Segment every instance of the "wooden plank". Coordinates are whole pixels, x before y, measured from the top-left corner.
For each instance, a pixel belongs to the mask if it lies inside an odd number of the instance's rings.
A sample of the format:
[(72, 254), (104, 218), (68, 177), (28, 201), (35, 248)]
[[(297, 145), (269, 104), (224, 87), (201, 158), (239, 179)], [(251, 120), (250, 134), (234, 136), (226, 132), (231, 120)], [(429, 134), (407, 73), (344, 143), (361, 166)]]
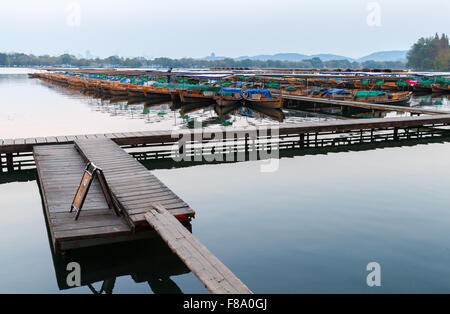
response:
[(230, 294), (252, 294), (251, 290), (218, 259), (194, 236), (166, 209), (162, 205), (155, 203), (153, 207), (145, 214), (145, 219), (156, 231), (167, 244), (171, 250), (175, 253), (198, 278), (211, 293)]

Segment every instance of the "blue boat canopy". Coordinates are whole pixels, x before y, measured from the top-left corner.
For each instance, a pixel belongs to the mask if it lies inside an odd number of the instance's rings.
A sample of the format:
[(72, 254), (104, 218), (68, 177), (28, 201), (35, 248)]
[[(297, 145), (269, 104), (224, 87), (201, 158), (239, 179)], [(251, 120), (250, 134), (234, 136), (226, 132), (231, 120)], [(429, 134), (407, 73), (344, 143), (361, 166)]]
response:
[(342, 89), (329, 89), (331, 90), (327, 90), (322, 93), (322, 96), (337, 94), (342, 95), (350, 94), (351, 93), (347, 91)]
[(242, 97), (243, 93), (243, 90), (240, 88), (223, 88), (220, 90), (220, 94), (222, 95), (227, 93), (232, 94), (236, 94), (236, 93), (241, 95)]
[(271, 100), (271, 94), (269, 90), (265, 89), (246, 89), (244, 93), (247, 97), (251, 98), (254, 95), (261, 95), (266, 98), (270, 100)]

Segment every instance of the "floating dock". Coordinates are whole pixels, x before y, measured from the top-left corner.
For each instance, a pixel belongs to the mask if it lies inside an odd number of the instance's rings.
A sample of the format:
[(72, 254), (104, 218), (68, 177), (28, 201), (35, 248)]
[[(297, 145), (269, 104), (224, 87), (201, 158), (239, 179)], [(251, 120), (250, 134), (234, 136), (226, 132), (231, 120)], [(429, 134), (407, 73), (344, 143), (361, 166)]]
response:
[[(110, 139), (106, 138), (96, 139), (76, 139), (73, 144), (35, 146), (33, 150), (49, 229), (55, 251), (67, 250), (146, 238), (158, 235), (167, 243), (169, 247), (199, 279), (211, 293), (252, 293), (249, 289), (222, 263), (190, 233), (186, 226), (195, 215), (193, 210), (141, 164)], [(93, 180), (79, 218), (75, 220), (75, 213), (69, 213), (75, 193), (79, 187), (86, 163), (93, 163), (101, 169), (109, 189), (115, 207), (117, 206), (121, 214), (117, 215), (108, 205), (98, 180)]]

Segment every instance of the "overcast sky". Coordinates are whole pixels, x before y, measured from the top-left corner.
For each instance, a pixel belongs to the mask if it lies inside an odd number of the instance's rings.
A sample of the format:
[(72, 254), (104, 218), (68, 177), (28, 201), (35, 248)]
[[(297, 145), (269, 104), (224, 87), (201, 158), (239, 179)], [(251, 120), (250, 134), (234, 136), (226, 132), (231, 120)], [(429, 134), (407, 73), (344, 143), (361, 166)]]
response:
[(0, 0), (0, 51), (55, 55), (66, 52), (85, 55), (88, 49), (92, 55), (104, 57), (111, 55), (157, 57), (204, 57), (214, 51), (216, 55), (234, 57), (246, 55), (269, 54), (284, 52), (295, 52), (304, 54), (331, 53), (357, 58), (380, 50), (407, 50), (419, 37), (432, 35), (436, 32), (450, 34), (450, 0), (225, 0), (129, 0), (125, 1), (117, 0)]

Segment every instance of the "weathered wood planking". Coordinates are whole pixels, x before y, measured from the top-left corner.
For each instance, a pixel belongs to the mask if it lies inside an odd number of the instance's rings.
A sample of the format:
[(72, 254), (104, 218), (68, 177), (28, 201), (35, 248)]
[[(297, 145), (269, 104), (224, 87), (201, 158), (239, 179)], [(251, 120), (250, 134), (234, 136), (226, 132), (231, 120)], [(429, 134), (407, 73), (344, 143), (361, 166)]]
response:
[(56, 250), (68, 250), (76, 248), (132, 240), (132, 239), (153, 237), (157, 234), (150, 228), (139, 233), (133, 235), (129, 227), (122, 218), (116, 216), (113, 211), (109, 209), (97, 180), (94, 181), (89, 192), (81, 214), (78, 220), (74, 220), (74, 213), (69, 213), (70, 207), (84, 171), (85, 163), (72, 143), (67, 145), (35, 146), (34, 152), (41, 191), (44, 203), (45, 212), (53, 244)]
[(143, 166), (110, 139), (106, 138), (75, 140), (75, 146), (86, 162), (92, 162), (102, 170), (114, 199), (119, 203), (121, 209), (125, 211), (135, 225), (149, 224), (163, 239), (173, 251), (212, 293), (245, 294), (252, 293), (244, 284), (176, 219), (177, 216), (194, 217), (194, 211)]
[[(400, 128), (430, 126), (428, 125), (441, 124), (450, 125), (450, 114), (439, 114), (441, 115), (427, 116), (384, 118), (343, 120), (320, 122), (310, 122), (299, 124), (288, 124), (277, 127), (280, 135), (294, 135), (310, 133), (333, 132), (346, 132), (366, 129)], [(15, 153), (32, 152), (34, 146), (44, 145), (73, 144), (75, 140), (82, 139), (109, 138), (117, 144), (122, 146), (164, 143), (172, 143), (177, 141), (188, 130), (178, 130), (174, 132), (167, 130), (165, 131), (151, 131), (120, 133), (109, 133), (98, 135), (84, 135), (70, 136), (60, 137), (42, 137), (34, 139), (0, 139), (0, 154), (11, 153)], [(225, 139), (228, 133), (240, 134), (244, 134), (250, 130), (247, 129), (231, 129), (222, 132)], [(218, 131), (205, 129), (204, 132)], [(194, 132), (202, 132), (202, 130)], [(206, 138), (210, 138), (209, 134)]]
[(154, 202), (158, 202), (167, 208), (173, 216), (193, 217), (195, 213), (191, 208), (157, 178), (146, 168), (127, 153), (110, 139), (106, 138), (98, 138), (100, 139), (82, 140), (75, 140), (75, 145), (86, 162), (92, 162), (103, 170), (103, 172), (113, 195), (120, 205), (120, 207), (126, 210), (134, 225), (139, 225), (146, 224), (144, 213), (151, 207)]
[(175, 254), (177, 254), (186, 265), (199, 279), (211, 293), (226, 294), (252, 294), (251, 290), (237, 277), (193, 235), (182, 225), (175, 219), (171, 213), (158, 203), (154, 203), (145, 215), (145, 219), (157, 232)]
[(352, 101), (346, 101), (340, 100), (319, 98), (313, 97), (304, 96), (288, 95), (282, 95), (282, 99), (296, 100), (305, 102), (329, 104), (339, 106), (346, 106), (367, 109), (382, 110), (402, 112), (406, 112), (418, 114), (430, 114), (434, 115), (445, 114), (445, 112), (438, 110), (416, 108), (414, 107), (402, 106), (383, 104), (368, 103), (364, 102)]

